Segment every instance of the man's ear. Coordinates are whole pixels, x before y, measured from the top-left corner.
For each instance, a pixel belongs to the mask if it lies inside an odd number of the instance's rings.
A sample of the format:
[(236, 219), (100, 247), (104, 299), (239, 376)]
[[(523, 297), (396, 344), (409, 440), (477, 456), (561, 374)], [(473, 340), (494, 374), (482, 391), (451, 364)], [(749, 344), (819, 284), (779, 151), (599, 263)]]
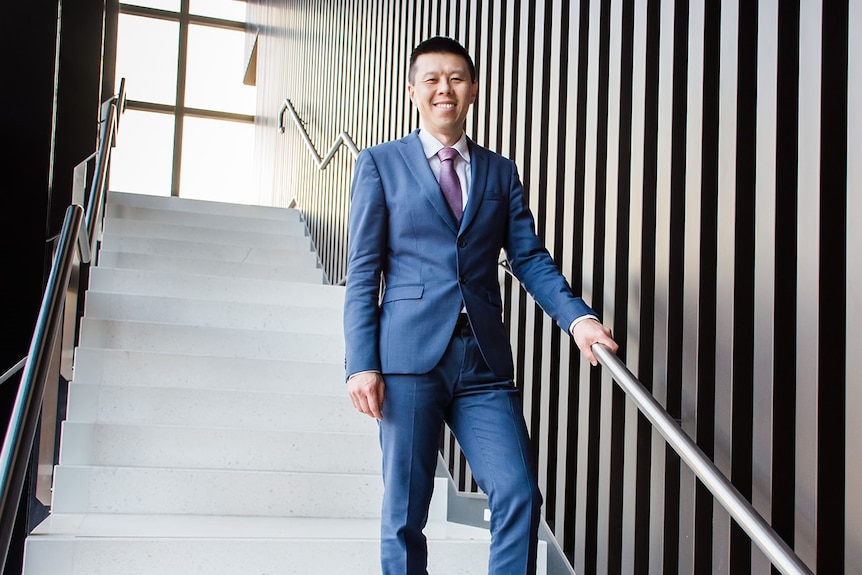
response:
[(472, 86), (471, 103), (474, 102), (478, 92), (478, 82), (473, 82)]
[(413, 104), (415, 105), (415, 101), (414, 103), (413, 98), (414, 89), (412, 85), (408, 83), (407, 86), (407, 91), (408, 97)]

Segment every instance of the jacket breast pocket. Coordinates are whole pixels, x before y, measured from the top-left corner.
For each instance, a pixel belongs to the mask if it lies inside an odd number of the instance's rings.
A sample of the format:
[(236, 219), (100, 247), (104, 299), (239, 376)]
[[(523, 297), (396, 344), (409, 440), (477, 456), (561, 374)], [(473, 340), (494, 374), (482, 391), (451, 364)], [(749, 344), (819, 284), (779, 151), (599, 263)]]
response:
[(382, 299), (382, 303), (386, 303), (400, 300), (419, 299), (422, 297), (424, 290), (424, 286), (420, 284), (413, 284), (409, 285), (399, 285), (387, 286)]

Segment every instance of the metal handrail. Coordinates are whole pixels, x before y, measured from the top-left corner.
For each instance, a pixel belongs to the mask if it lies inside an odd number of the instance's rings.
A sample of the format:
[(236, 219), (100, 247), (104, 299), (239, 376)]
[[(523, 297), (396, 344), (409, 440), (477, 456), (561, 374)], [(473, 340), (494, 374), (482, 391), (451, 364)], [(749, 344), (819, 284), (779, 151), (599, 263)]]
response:
[(779, 535), (772, 528), (749, 502), (706, 455), (645, 387), (627, 368), (623, 362), (604, 345), (594, 344), (591, 349), (602, 365), (655, 428), (660, 432), (667, 442), (703, 483), (751, 539), (784, 575), (812, 575), (811, 571)]
[(285, 111), (289, 111), (292, 118), (297, 127), (319, 170), (323, 170), (333, 158), (338, 149), (342, 144), (346, 146), (355, 158), (359, 156), (359, 150), (351, 137), (346, 131), (342, 131), (336, 138), (326, 156), (322, 158), (318, 153), (305, 128), (304, 122), (300, 118), (291, 101), (287, 97), (284, 101), (279, 113), (278, 128), (280, 133), (284, 133), (285, 129), (284, 122), (284, 115)]
[(71, 204), (67, 209), (57, 252), (54, 258), (20, 384), (0, 454), (0, 554), (4, 568), (12, 536), (40, 412), (54, 344), (63, 314), (65, 294), (74, 262), (78, 233), (83, 217), (83, 207)]
[[(767, 557), (778, 570), (785, 575), (814, 575), (805, 564), (708, 457), (681, 427), (679, 420), (673, 418), (636, 377), (631, 373), (623, 362), (604, 345), (594, 344), (591, 348), (595, 356), (629, 398), (659, 432), (667, 442)], [(508, 261), (503, 257), (499, 262), (500, 267), (513, 278), (517, 280)]]
[[(23, 369), (18, 390), (0, 452), (0, 571), (5, 568), (40, 416), (45, 389), (52, 372), (52, 357), (61, 350), (55, 349), (64, 317), (67, 292), (70, 286), (70, 279), (76, 264), (89, 262), (95, 252), (101, 227), (110, 154), (118, 124), (118, 114), (125, 106), (125, 79), (121, 79), (119, 94), (104, 102), (102, 124), (94, 178), (86, 209), (73, 201), (67, 208), (27, 356), (23, 361)], [(11, 375), (20, 369), (20, 362), (6, 374)]]

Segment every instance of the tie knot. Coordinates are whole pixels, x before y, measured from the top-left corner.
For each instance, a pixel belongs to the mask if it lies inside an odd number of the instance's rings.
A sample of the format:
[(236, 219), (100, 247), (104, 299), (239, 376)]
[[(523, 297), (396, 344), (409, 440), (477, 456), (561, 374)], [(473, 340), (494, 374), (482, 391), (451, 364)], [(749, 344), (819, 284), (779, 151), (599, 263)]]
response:
[(450, 147), (444, 147), (437, 154), (441, 161), (452, 160), (457, 154), (458, 156), (458, 151), (454, 148)]

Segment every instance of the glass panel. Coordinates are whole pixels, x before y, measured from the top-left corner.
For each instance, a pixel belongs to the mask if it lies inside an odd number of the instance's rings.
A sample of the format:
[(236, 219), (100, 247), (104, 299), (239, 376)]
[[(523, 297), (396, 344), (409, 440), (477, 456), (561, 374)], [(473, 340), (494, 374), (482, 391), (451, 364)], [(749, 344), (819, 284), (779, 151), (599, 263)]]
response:
[(191, 0), (190, 5), (190, 13), (196, 15), (212, 17), (242, 22), (246, 22), (246, 2), (238, 0)]
[(180, 189), (180, 197), (246, 204), (260, 204), (258, 192), (252, 185), (252, 174), (254, 143), (254, 124), (228, 121), (187, 117), (184, 124)]
[(177, 12), (181, 10), (180, 0), (130, 0), (121, 2), (121, 6), (125, 4), (131, 5)]
[(190, 25), (189, 36), (185, 104), (189, 107), (254, 115), (255, 111), (255, 87), (243, 85), (244, 70), (245, 32), (197, 25)]
[(120, 123), (116, 139), (116, 147), (112, 150), (110, 170), (109, 190), (165, 196), (169, 196), (171, 192), (171, 179), (173, 155), (174, 121), (172, 115), (130, 110), (126, 110), (120, 118)]
[(178, 22), (174, 22), (122, 14), (119, 16), (116, 73), (116, 87), (118, 90), (120, 78), (126, 78), (126, 91), (128, 99), (163, 104), (174, 105), (176, 101), (176, 83), (179, 28)]

